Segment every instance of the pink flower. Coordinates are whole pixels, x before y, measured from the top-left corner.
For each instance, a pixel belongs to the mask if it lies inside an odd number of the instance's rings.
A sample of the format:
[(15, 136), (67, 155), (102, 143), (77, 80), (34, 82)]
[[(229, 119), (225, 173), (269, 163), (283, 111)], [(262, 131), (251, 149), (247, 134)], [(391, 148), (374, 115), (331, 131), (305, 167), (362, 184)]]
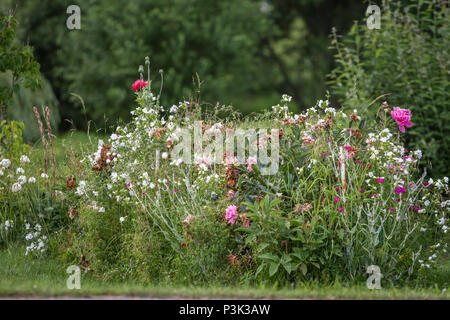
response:
[(345, 209), (341, 208), (337, 210), (339, 211), (337, 212), (341, 212)]
[(344, 146), (344, 149), (349, 150), (351, 150), (352, 147), (350, 146)]
[(304, 136), (303, 138), (302, 136), (303, 144), (302, 142), (302, 147), (306, 146), (307, 145), (312, 143), (313, 141), (313, 139), (312, 138), (308, 136)]
[(395, 107), (393, 111), (391, 111), (391, 115), (398, 125), (401, 132), (405, 132), (405, 130), (404, 126), (409, 127), (413, 126), (410, 120), (411, 118), (411, 114), (410, 110), (406, 109), (402, 109), (398, 107)]
[(234, 218), (237, 216), (237, 207), (234, 205), (230, 205), (226, 210), (226, 219), (227, 219), (229, 223), (234, 224), (236, 222)]
[(247, 168), (249, 172), (250, 172), (254, 171), (252, 169), (252, 164), (256, 164), (257, 162), (256, 158), (252, 157), (249, 157), (247, 161)]
[(147, 86), (148, 83), (146, 81), (138, 79), (138, 80), (135, 81), (132, 86), (132, 90), (137, 91), (141, 89), (146, 86)]
[(397, 187), (395, 190), (396, 193), (398, 194), (402, 193), (406, 193), (406, 189), (403, 187)]
[(363, 193), (363, 188), (360, 188), (360, 193)]
[(390, 207), (389, 209), (390, 211), (394, 211), (394, 208)]
[(234, 190), (230, 190), (227, 194), (227, 198), (231, 200), (234, 196), (235, 195), (235, 191)]
[(334, 200), (335, 203), (339, 202), (340, 198), (338, 197), (337, 196)]
[(384, 181), (384, 179), (382, 178), (380, 178), (378, 179), (377, 180), (378, 183), (383, 183)]

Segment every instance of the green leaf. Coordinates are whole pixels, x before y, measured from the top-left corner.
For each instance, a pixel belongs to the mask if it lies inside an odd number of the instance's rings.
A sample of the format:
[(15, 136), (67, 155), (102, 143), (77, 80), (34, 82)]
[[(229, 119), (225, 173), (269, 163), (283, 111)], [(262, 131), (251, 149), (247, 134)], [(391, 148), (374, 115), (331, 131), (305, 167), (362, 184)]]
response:
[(258, 258), (265, 260), (277, 262), (279, 261), (279, 258), (277, 256), (267, 253), (259, 255), (258, 254)]
[(306, 276), (307, 271), (307, 267), (306, 264), (303, 263), (300, 265), (300, 269), (304, 276), (305, 274)]
[(278, 263), (271, 263), (270, 265), (269, 272), (269, 276), (272, 277), (278, 270), (280, 264)]
[(261, 264), (258, 268), (255, 274), (256, 277), (264, 268), (265, 266), (265, 264)]

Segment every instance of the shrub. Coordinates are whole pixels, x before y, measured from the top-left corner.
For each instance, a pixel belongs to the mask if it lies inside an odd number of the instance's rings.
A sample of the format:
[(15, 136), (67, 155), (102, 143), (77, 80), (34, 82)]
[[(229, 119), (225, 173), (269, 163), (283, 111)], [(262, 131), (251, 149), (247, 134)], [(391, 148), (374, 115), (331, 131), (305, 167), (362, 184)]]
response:
[[(259, 283), (295, 283), (319, 280), (329, 282), (339, 279), (345, 282), (365, 281), (367, 266), (378, 265), (386, 281), (394, 283), (416, 277), (420, 269), (431, 267), (436, 258), (447, 247), (440, 245), (447, 230), (448, 213), (448, 178), (428, 181), (417, 166), (422, 154), (420, 150), (408, 152), (399, 141), (402, 129), (410, 130), (410, 111), (400, 109), (391, 110), (387, 103), (380, 105), (376, 120), (364, 119), (354, 110), (351, 114), (329, 107), (328, 100), (319, 102), (305, 113), (294, 115), (288, 111), (291, 98), (284, 95), (282, 101), (269, 112), (240, 120), (226, 108), (218, 108), (211, 113), (203, 113), (196, 100), (184, 101), (169, 108), (161, 106), (159, 96), (153, 94), (150, 78), (144, 81), (143, 74), (133, 86), (138, 107), (132, 111), (133, 120), (127, 124), (118, 126), (107, 142), (100, 140), (96, 154), (86, 156), (82, 161), (85, 169), (78, 174), (76, 186), (66, 197), (77, 197), (80, 215), (74, 218), (73, 225), (79, 227), (74, 251), (81, 251), (94, 271), (105, 278), (131, 278), (151, 282), (188, 283), (231, 283), (238, 280)], [(206, 151), (191, 142), (196, 130), (201, 130), (206, 141), (221, 141), (221, 135), (233, 127), (251, 128), (257, 126), (273, 128), (271, 136), (260, 136), (259, 140), (245, 144), (245, 159), (233, 157), (234, 149), (227, 150), (224, 161), (215, 162)], [(249, 150), (256, 145), (267, 147), (273, 156), (279, 150), (278, 169), (267, 176), (261, 151), (253, 158)], [(184, 152), (194, 147), (193, 164), (185, 163)], [(217, 114), (228, 111), (228, 118), (217, 123)], [(187, 147), (181, 154), (178, 147), (183, 141)], [(195, 120), (202, 120), (200, 127)]]
[(432, 166), (427, 166), (428, 171), (433, 176), (447, 175), (450, 160), (448, 152), (450, 139), (450, 104), (448, 72), (449, 66), (449, 26), (448, 22), (449, 8), (445, 1), (410, 1), (404, 7), (393, 1), (383, 0), (381, 10), (381, 29), (368, 30), (364, 23), (355, 23), (350, 32), (341, 39), (333, 32), (333, 44), (335, 51), (336, 67), (331, 74), (333, 89), (339, 100), (348, 111), (357, 108), (362, 115), (374, 118), (377, 110), (371, 102), (382, 94), (387, 94), (391, 105), (407, 105), (412, 110), (414, 117), (414, 126), (405, 134), (408, 148), (417, 148), (423, 150), (425, 159), (431, 162)]

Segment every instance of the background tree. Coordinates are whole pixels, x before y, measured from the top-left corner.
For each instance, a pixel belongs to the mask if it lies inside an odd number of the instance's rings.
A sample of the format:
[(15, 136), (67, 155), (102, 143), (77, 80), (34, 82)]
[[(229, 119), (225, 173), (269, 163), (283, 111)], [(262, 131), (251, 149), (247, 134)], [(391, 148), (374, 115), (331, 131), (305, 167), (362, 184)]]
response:
[(35, 61), (31, 46), (21, 46), (16, 43), (16, 29), (17, 21), (11, 11), (4, 15), (0, 15), (0, 73), (6, 73), (6, 77), (10, 79), (9, 86), (5, 81), (1, 83), (0, 90), (0, 123), (7, 117), (7, 109), (15, 91), (18, 91), (21, 83), (28, 88), (35, 88), (39, 86), (41, 80), (39, 70), (39, 64)]

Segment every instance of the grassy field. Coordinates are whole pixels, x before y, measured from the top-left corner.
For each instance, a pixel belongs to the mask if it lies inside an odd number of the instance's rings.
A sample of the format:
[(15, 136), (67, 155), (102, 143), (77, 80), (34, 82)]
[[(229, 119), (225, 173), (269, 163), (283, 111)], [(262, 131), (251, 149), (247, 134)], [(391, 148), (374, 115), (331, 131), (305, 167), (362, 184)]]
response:
[[(36, 260), (24, 255), (25, 249), (20, 246), (13, 246), (6, 250), (0, 251), (0, 296), (7, 297), (21, 297), (25, 296), (44, 297), (81, 297), (104, 296), (139, 297), (165, 298), (169, 299), (188, 298), (256, 299), (450, 299), (450, 292), (431, 288), (395, 288), (376, 290), (370, 290), (364, 286), (347, 288), (339, 286), (329, 287), (321, 287), (314, 285), (292, 289), (229, 287), (166, 287), (144, 286), (133, 282), (111, 283), (106, 283), (98, 280), (89, 273), (82, 272), (80, 290), (69, 290), (66, 285), (68, 275), (65, 271), (67, 267), (54, 258), (48, 258), (44, 260)], [(444, 281), (449, 276), (450, 264), (448, 260), (439, 270), (435, 271), (434, 276), (438, 281)]]

